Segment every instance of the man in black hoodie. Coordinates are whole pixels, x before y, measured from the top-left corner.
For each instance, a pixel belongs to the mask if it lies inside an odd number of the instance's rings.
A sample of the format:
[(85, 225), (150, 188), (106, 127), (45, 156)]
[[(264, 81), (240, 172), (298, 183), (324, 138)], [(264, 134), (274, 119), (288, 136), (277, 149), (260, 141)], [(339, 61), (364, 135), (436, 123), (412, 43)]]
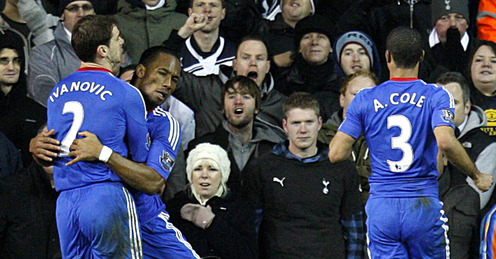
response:
[(16, 45), (14, 40), (8, 34), (0, 35), (0, 129), (14, 144), (21, 152), (23, 162), (26, 167), (32, 160), (29, 150), (29, 140), (37, 134), (37, 130), (46, 120), (46, 110), (40, 105), (26, 97), (26, 83), (24, 71), (24, 53), (22, 46)]

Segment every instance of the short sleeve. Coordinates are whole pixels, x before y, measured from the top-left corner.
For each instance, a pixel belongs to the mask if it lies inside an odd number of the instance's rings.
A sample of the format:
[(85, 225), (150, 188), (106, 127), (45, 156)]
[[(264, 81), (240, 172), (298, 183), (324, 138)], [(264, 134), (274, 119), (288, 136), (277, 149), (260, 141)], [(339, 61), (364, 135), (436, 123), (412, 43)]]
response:
[(360, 91), (353, 100), (348, 107), (346, 111), (346, 117), (338, 129), (338, 131), (345, 133), (355, 139), (359, 138), (362, 132), (363, 128), (361, 111), (363, 91)]
[(164, 111), (165, 113), (160, 116), (149, 116), (148, 125), (152, 142), (146, 164), (156, 170), (164, 179), (168, 179), (171, 171), (175, 164), (176, 159), (181, 140), (181, 134), (179, 122), (169, 113)]
[(451, 94), (443, 87), (437, 87), (435, 92), (433, 98), (431, 98), (433, 112), (431, 121), (432, 129), (439, 126), (449, 126), (455, 128), (453, 121), (454, 117), (454, 106), (455, 108), (454, 100)]

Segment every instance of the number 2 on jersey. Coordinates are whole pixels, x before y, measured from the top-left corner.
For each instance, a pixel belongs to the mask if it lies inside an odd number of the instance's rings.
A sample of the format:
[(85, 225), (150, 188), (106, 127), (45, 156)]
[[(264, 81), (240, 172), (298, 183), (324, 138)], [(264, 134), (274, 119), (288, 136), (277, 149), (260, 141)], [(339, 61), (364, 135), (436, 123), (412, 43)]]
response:
[(412, 128), (410, 120), (406, 116), (402, 115), (392, 115), (387, 118), (387, 126), (389, 130), (393, 127), (400, 127), (400, 135), (396, 137), (391, 137), (391, 149), (400, 149), (403, 153), (403, 157), (398, 161), (392, 161), (388, 159), (387, 162), (392, 172), (403, 172), (409, 169), (413, 161), (413, 148), (408, 142), (411, 136), (412, 132)]
[(84, 118), (84, 111), (83, 107), (81, 103), (76, 101), (70, 101), (65, 103), (62, 114), (73, 113), (73, 121), (71, 126), (68, 132), (61, 142), (61, 150), (58, 155), (62, 157), (68, 156), (70, 151), (70, 147), (75, 139), (82, 125)]

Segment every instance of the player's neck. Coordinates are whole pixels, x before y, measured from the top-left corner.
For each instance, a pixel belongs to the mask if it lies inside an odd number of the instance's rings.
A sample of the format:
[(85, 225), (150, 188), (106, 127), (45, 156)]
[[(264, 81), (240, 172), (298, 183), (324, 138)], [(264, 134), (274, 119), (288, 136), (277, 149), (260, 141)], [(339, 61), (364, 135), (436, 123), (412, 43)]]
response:
[(102, 64), (90, 62), (81, 62), (81, 64), (80, 68), (103, 68), (112, 71), (112, 67), (111, 66), (106, 64)]
[(409, 69), (399, 68), (391, 69), (390, 72), (390, 79), (397, 78), (418, 78), (418, 67), (417, 65), (414, 69), (410, 68)]
[(201, 30), (194, 33), (193, 37), (200, 48), (202, 52), (211, 52), (213, 47), (218, 39), (219, 37), (219, 29), (214, 30), (216, 31), (206, 33), (201, 31)]

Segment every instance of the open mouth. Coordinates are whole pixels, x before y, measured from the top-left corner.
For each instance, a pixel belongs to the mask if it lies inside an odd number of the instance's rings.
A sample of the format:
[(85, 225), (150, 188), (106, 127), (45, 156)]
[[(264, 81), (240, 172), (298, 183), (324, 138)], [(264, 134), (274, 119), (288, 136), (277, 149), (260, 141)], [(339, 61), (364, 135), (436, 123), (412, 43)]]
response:
[(217, 17), (215, 16), (209, 16), (211, 15), (207, 16), (207, 23), (209, 23), (215, 19)]
[(243, 113), (243, 109), (241, 108), (237, 108), (234, 110), (234, 114), (238, 115)]
[(203, 187), (208, 187), (212, 184), (206, 183), (200, 183), (199, 185)]
[(161, 98), (166, 99), (168, 96), (168, 94), (162, 91), (157, 91), (158, 94)]
[(258, 77), (258, 73), (254, 71), (252, 71), (248, 73), (247, 76), (249, 78), (253, 80), (256, 80)]

